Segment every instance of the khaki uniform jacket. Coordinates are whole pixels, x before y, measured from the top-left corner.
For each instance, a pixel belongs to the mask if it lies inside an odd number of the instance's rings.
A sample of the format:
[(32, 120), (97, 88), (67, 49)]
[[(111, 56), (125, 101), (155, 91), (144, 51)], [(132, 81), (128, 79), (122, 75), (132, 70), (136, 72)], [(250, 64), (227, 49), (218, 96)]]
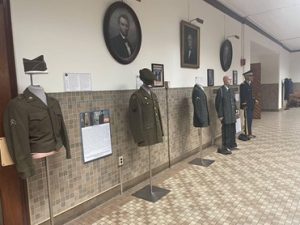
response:
[(130, 99), (129, 108), (129, 118), (130, 126), (135, 142), (140, 146), (147, 146), (162, 142), (163, 131), (161, 117), (158, 100), (156, 95), (152, 91), (149, 95), (142, 87), (140, 89), (133, 93)]
[(70, 149), (68, 137), (59, 102), (55, 99), (46, 95), (47, 97), (47, 105), (27, 89), (21, 94), (9, 102), (4, 114), (4, 130), (7, 142), (8, 148), (17, 168), (17, 170), (22, 178), (26, 178), (34, 175), (34, 170), (31, 153), (45, 153), (60, 149), (64, 145), (66, 152), (66, 157), (70, 159)]

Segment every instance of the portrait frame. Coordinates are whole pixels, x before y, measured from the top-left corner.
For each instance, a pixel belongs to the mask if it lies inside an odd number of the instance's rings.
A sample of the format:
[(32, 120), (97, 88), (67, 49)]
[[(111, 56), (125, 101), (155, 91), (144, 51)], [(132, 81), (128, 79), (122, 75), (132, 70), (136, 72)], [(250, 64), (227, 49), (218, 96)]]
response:
[[(180, 25), (180, 46), (181, 51), (180, 55), (181, 61), (181, 67), (186, 68), (195, 68), (195, 69), (199, 68), (200, 56), (199, 51), (200, 53), (200, 28), (186, 21), (181, 20)], [(191, 48), (189, 48), (189, 41), (191, 38)]]
[(228, 71), (230, 67), (232, 62), (233, 52), (232, 44), (231, 44), (230, 40), (227, 39), (222, 42), (220, 50), (220, 61), (222, 69), (224, 72)]
[[(103, 24), (103, 32), (106, 45), (112, 57), (118, 62), (122, 64), (128, 64), (134, 61), (138, 54), (140, 50), (142, 40), (142, 36), (141, 27), (137, 16), (134, 11), (130, 6), (123, 2), (117, 1), (119, 2), (115, 2), (109, 6), (105, 13)], [(126, 39), (123, 38), (126, 36)]]
[(153, 87), (164, 87), (164, 66), (165, 65), (161, 64), (152, 63), (151, 65), (152, 73), (155, 75), (156, 79), (154, 81)]
[(237, 85), (238, 83), (238, 74), (237, 70), (233, 70), (232, 73), (232, 77), (233, 85)]
[(207, 69), (207, 86), (214, 86), (214, 70), (212, 69)]

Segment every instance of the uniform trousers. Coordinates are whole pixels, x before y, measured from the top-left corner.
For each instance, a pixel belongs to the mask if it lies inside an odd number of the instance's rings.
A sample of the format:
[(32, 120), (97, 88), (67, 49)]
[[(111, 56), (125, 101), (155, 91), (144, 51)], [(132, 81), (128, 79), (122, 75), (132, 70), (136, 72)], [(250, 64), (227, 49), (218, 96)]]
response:
[(245, 109), (246, 111), (247, 119), (247, 123), (248, 133), (246, 134), (251, 135), (252, 135), (252, 127), (253, 113), (253, 109), (247, 109), (249, 108)]
[(226, 124), (222, 123), (222, 147), (226, 149), (226, 148), (230, 148), (229, 149), (237, 146), (236, 142), (235, 133), (236, 135), (236, 130), (235, 123), (230, 124)]

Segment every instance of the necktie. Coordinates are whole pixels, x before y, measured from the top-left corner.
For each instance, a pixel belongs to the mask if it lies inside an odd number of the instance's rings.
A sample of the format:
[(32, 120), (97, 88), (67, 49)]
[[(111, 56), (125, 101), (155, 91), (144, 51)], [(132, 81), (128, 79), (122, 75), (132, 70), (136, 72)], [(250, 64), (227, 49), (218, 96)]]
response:
[(127, 40), (125, 40), (125, 44), (127, 51), (127, 52), (130, 57), (131, 53), (131, 50), (129, 44)]

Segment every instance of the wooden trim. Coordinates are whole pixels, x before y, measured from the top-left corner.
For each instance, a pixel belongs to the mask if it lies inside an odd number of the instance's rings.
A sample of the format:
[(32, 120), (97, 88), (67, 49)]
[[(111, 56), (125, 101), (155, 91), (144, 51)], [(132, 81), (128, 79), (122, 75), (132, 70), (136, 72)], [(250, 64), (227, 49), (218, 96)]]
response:
[[(2, 15), (3, 22), (2, 27), (5, 31), (4, 38), (5, 49), (3, 52), (5, 56), (7, 65), (5, 73), (9, 82), (6, 83), (10, 86), (8, 93), (8, 99), (16, 97), (18, 93), (17, 90), (17, 84), (15, 64), (13, 43), (12, 26), (11, 20), (10, 1), (8, 0), (0, 0), (0, 2), (3, 14)], [(10, 174), (15, 177), (11, 179), (20, 179), (15, 182), (11, 182), (12, 184), (17, 185), (19, 190), (18, 195), (20, 194), (20, 198), (17, 200), (20, 201), (20, 205), (22, 212), (22, 216), (21, 220), (23, 225), (27, 225), (30, 224), (29, 213), (29, 208), (27, 192), (27, 188), (26, 181), (21, 179), (17, 177), (16, 168), (10, 167), (5, 169), (5, 173)], [(4, 223), (5, 221), (5, 214), (4, 216)], [(2, 107), (6, 107), (3, 104)], [(2, 171), (4, 168), (0, 168)], [(4, 205), (1, 206), (4, 208)], [(0, 194), (4, 194), (3, 192)]]
[(10, 78), (11, 94), (12, 98), (17, 96), (18, 93), (17, 88), (16, 70), (15, 67), (14, 51), (13, 42), (12, 27), (11, 20), (10, 1), (8, 0), (1, 0), (3, 3), (4, 10), (6, 35), (7, 43), (7, 49), (8, 49), (7, 53), (8, 63)]

